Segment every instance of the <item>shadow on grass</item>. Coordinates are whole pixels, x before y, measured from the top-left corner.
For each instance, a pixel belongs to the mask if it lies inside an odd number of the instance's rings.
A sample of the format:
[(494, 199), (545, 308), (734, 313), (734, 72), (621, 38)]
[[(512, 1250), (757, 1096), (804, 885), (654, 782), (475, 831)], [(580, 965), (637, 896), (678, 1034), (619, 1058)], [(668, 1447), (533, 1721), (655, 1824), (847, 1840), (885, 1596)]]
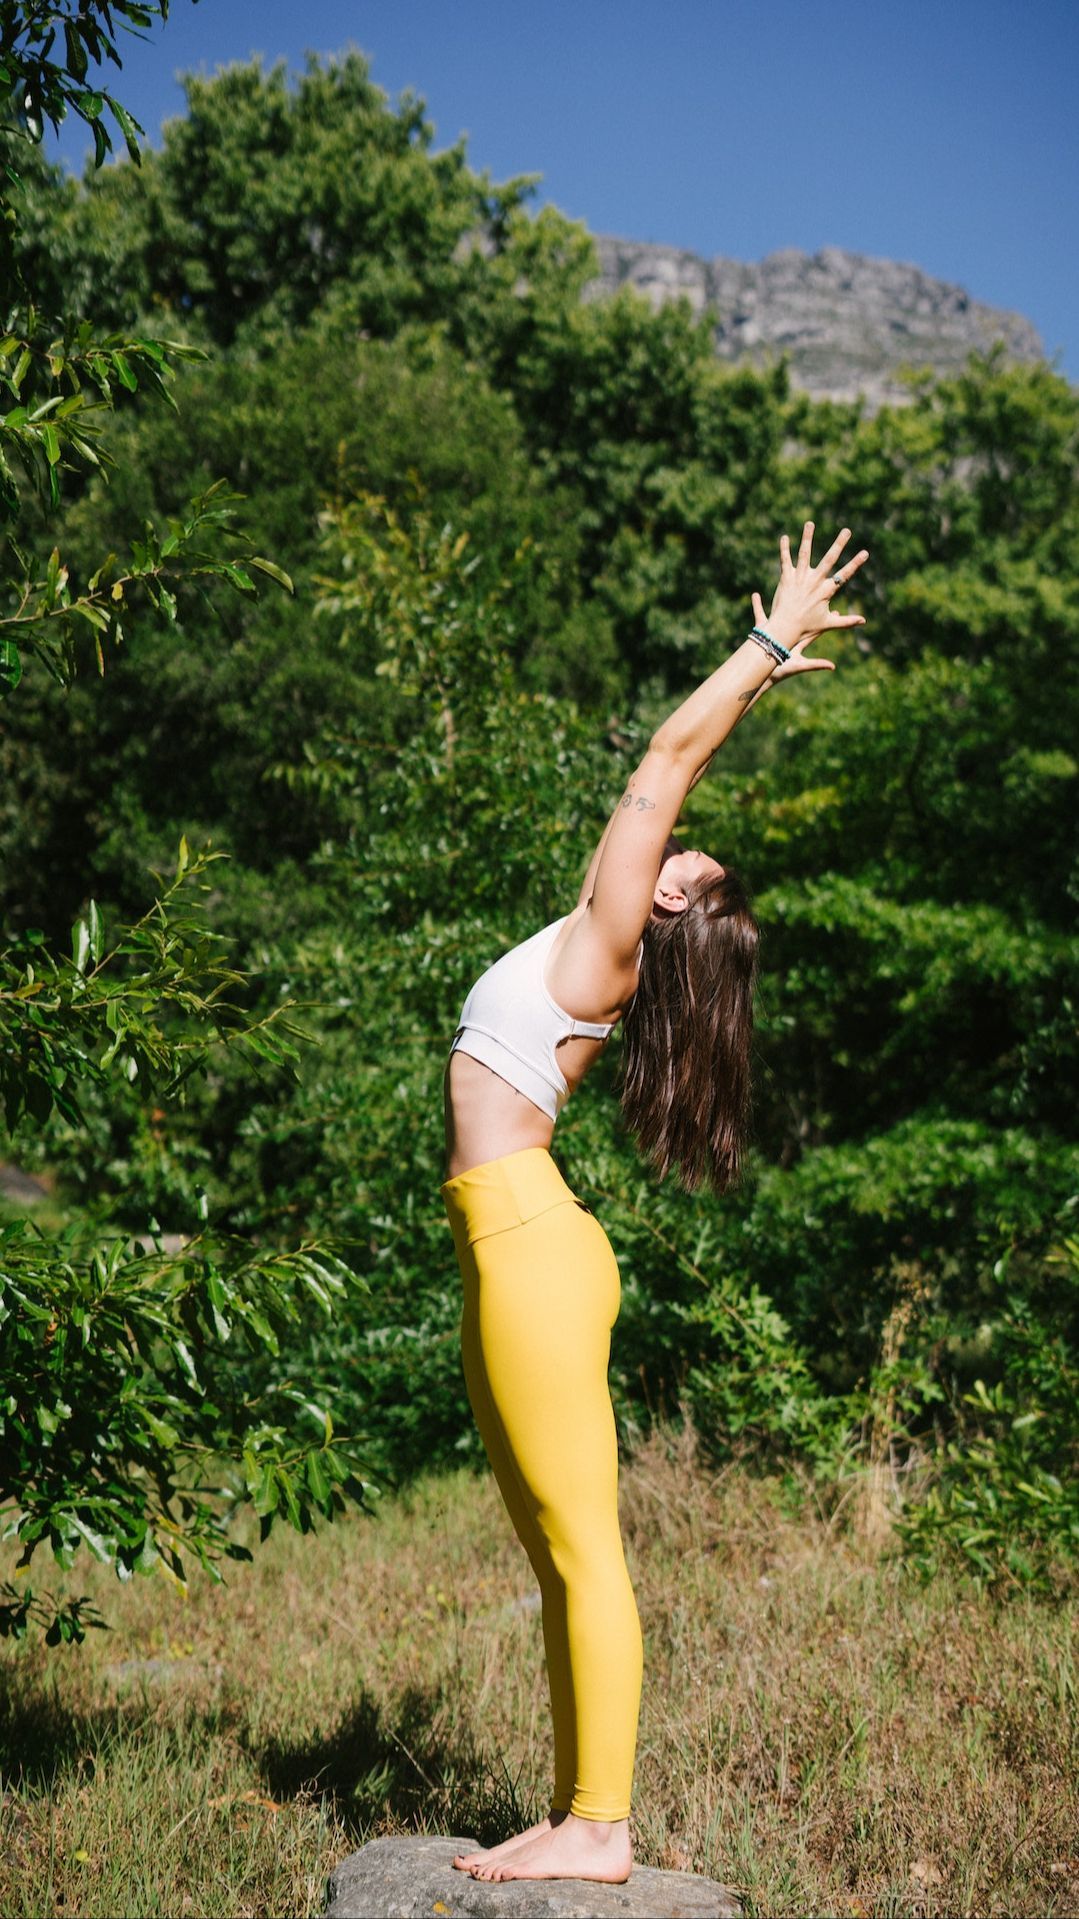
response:
[(0, 1670), (0, 1773), (7, 1787), (31, 1794), (50, 1791), (57, 1778), (76, 1767), (87, 1753), (95, 1753), (116, 1725), (116, 1713), (108, 1709), (81, 1711), (65, 1705), (48, 1687), (5, 1664)]
[[(99, 1762), (143, 1736), (149, 1712), (158, 1707), (167, 1695), (157, 1687), (132, 1686), (118, 1697), (91, 1704), (66, 1701), (59, 1676), (27, 1669), (13, 1661), (0, 1664), (0, 1778), (5, 1788), (31, 1797), (55, 1792), (70, 1773), (92, 1776)], [(173, 1752), (178, 1762), (187, 1762), (193, 1749), (210, 1749), (234, 1722), (235, 1715), (217, 1703), (208, 1705), (197, 1697), (181, 1695), (174, 1699), (172, 1717), (152, 1724), (152, 1737), (167, 1759)]]
[(362, 1842), (385, 1827), (468, 1836), (483, 1844), (495, 1844), (540, 1816), (517, 1781), (479, 1750), (466, 1730), (446, 1730), (446, 1696), (438, 1689), (411, 1688), (400, 1697), (392, 1714), (384, 1714), (364, 1690), (324, 1739), (293, 1744), (269, 1741), (255, 1754), (274, 1798), (306, 1794), (330, 1800), (340, 1822)]
[[(476, 1746), (468, 1730), (453, 1726), (447, 1693), (436, 1687), (408, 1689), (387, 1713), (363, 1690), (323, 1738), (293, 1742), (274, 1738), (257, 1744), (245, 1738), (239, 1715), (189, 1698), (175, 1721), (156, 1728), (156, 1738), (177, 1742), (177, 1751), (215, 1744), (226, 1724), (258, 1766), (274, 1799), (319, 1798), (359, 1843), (384, 1830), (451, 1833), (495, 1844), (540, 1816), (521, 1784)], [(55, 1792), (67, 1774), (93, 1772), (101, 1755), (139, 1734), (148, 1700), (140, 1693), (96, 1706), (71, 1706), (41, 1675), (0, 1664), (0, 1779), (8, 1790), (32, 1796)]]

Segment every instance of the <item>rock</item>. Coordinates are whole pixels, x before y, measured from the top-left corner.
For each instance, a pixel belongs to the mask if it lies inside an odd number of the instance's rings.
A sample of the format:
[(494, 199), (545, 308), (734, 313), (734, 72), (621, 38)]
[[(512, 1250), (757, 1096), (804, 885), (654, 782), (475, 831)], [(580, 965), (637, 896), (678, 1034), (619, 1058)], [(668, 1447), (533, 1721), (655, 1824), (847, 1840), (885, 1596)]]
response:
[(601, 276), (586, 289), (586, 298), (602, 297), (630, 284), (657, 306), (682, 296), (698, 314), (714, 309), (716, 353), (721, 359), (760, 361), (788, 354), (792, 383), (815, 396), (849, 400), (863, 395), (872, 406), (910, 398), (898, 375), (902, 367), (927, 367), (940, 377), (957, 372), (973, 351), (985, 351), (999, 340), (1009, 359), (1031, 363), (1045, 357), (1039, 335), (1025, 318), (972, 300), (961, 287), (934, 279), (917, 267), (826, 246), (813, 256), (788, 248), (751, 265), (720, 257), (709, 260), (682, 249), (597, 236)]
[(6, 1163), (0, 1163), (0, 1198), (18, 1206), (32, 1206), (49, 1197), (49, 1188), (42, 1179), (26, 1173), (16, 1166)]
[(219, 1684), (225, 1675), (221, 1662), (207, 1662), (196, 1658), (156, 1656), (152, 1657), (132, 1657), (108, 1664), (103, 1669), (104, 1678), (117, 1685), (150, 1684), (171, 1684), (178, 1681), (207, 1680)]
[(429, 1919), (438, 1916), (513, 1915), (519, 1919), (631, 1919), (736, 1919), (742, 1908), (732, 1892), (715, 1881), (692, 1875), (635, 1867), (627, 1884), (612, 1886), (577, 1880), (480, 1882), (454, 1870), (451, 1858), (477, 1844), (471, 1839), (421, 1836), (375, 1840), (341, 1862), (331, 1875), (324, 1919)]
[(190, 1242), (191, 1235), (180, 1232), (162, 1232), (156, 1230), (152, 1233), (142, 1233), (128, 1241), (128, 1250), (133, 1256), (140, 1257), (148, 1253), (162, 1253), (171, 1257), (181, 1253)]
[(511, 1601), (506, 1610), (511, 1615), (534, 1613), (542, 1611), (542, 1594), (537, 1590), (531, 1590)]

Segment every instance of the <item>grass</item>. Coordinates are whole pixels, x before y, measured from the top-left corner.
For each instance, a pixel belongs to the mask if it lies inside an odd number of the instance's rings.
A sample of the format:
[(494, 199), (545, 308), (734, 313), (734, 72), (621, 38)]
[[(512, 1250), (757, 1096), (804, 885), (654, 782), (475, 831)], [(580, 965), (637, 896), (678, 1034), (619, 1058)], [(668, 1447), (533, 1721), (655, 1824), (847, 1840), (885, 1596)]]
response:
[[(532, 1815), (550, 1773), (540, 1630), (529, 1574), (489, 1483), (463, 1473), (425, 1481), (366, 1521), (360, 1516), (305, 1540), (280, 1532), (219, 1589), (200, 1581), (185, 1601), (156, 1579), (121, 1587), (95, 1566), (70, 1576), (72, 1591), (91, 1591), (113, 1626), (79, 1648), (5, 1647), (0, 1655), (0, 1910), (6, 1915), (317, 1915), (332, 1865), (373, 1835), (433, 1830), (495, 1840)], [(646, 1673), (636, 1789), (635, 1841), (640, 1862), (708, 1873), (741, 1890), (748, 1914), (926, 1919), (963, 1914), (1038, 1919), (1079, 1913), (1076, 1605), (1019, 1598), (1002, 1605), (942, 1579), (928, 1587), (811, 1511), (793, 1515), (779, 1485), (735, 1469), (712, 1477), (698, 1466), (688, 1436), (655, 1437), (624, 1472), (624, 1524), (646, 1639)]]

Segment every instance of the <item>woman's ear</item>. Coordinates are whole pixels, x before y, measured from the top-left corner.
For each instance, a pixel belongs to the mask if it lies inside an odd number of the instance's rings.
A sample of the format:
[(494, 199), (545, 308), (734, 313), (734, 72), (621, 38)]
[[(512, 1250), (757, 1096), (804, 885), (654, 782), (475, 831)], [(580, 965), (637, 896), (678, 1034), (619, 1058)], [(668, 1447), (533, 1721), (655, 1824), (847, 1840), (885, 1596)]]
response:
[(675, 915), (685, 911), (690, 903), (687, 894), (674, 881), (665, 881), (662, 873), (655, 889), (653, 905), (656, 911), (662, 915)]

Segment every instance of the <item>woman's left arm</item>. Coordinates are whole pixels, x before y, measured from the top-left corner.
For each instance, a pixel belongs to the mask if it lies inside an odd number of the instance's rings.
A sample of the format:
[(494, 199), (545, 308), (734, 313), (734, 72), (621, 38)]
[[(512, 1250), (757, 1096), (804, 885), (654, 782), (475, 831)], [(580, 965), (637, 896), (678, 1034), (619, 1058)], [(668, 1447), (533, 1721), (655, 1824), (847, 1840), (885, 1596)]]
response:
[[(851, 534), (844, 528), (815, 568), (810, 559), (814, 525), (807, 521), (795, 561), (786, 535), (780, 537), (781, 574), (767, 619), (769, 631), (789, 650), (789, 657), (778, 664), (747, 640), (656, 730), (647, 753), (607, 825), (579, 895), (579, 904), (591, 905), (590, 917), (602, 925), (613, 956), (634, 953), (648, 911), (663, 852), (687, 793), (703, 774), (715, 753), (766, 686), (808, 670), (831, 669), (831, 662), (803, 657), (806, 645), (821, 631), (864, 624), (860, 615), (834, 613), (828, 604), (836, 586), (858, 570), (868, 556), (864, 549), (842, 567), (843, 580), (831, 573)], [(760, 595), (751, 596), (755, 621), (762, 626), (766, 617)]]
[[(593, 854), (579, 892), (577, 906), (586, 906), (592, 898), (596, 877), (610, 836), (619, 814), (626, 806), (627, 794), (620, 799), (607, 823)], [(775, 667), (755, 690), (751, 687), (743, 690), (739, 696), (739, 708), (731, 723), (730, 731), (734, 729), (774, 682), (777, 672)], [(687, 792), (693, 789), (711, 766), (718, 745), (688, 781)], [(755, 618), (763, 618), (763, 610), (758, 612), (757, 596), (754, 595)], [(830, 663), (814, 661), (806, 664), (825, 665)]]

